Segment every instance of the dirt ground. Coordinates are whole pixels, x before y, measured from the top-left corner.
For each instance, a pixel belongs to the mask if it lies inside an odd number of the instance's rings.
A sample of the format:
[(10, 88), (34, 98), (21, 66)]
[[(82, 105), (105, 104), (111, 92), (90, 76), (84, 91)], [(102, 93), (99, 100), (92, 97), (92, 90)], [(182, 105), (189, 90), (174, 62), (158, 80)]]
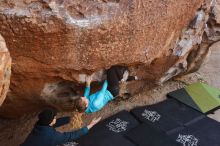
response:
[[(220, 75), (219, 77), (220, 69), (220, 49), (217, 47), (212, 48), (212, 53), (209, 59), (206, 63), (198, 72), (167, 82), (163, 86), (158, 86), (150, 90), (146, 87), (144, 91), (129, 99), (125, 101), (115, 101), (110, 103), (103, 109), (99, 112), (89, 115), (81, 115), (73, 113), (59, 113), (59, 116), (69, 115), (74, 117), (71, 123), (58, 129), (58, 130), (63, 131), (68, 131), (86, 124), (87, 123), (82, 121), (91, 121), (92, 118), (101, 116), (103, 119), (119, 111), (124, 109), (128, 110), (134, 107), (138, 106), (151, 104), (156, 103), (165, 99), (166, 97), (166, 93), (182, 87), (186, 85), (194, 82), (199, 81), (205, 82), (215, 87), (220, 88)], [(22, 118), (15, 120), (10, 120), (0, 119), (0, 146), (16, 146), (20, 144), (26, 137), (31, 130), (37, 118), (36, 119), (37, 112), (29, 115), (23, 116)], [(214, 115), (208, 115), (211, 117), (219, 121), (220, 121), (220, 110), (217, 110)]]

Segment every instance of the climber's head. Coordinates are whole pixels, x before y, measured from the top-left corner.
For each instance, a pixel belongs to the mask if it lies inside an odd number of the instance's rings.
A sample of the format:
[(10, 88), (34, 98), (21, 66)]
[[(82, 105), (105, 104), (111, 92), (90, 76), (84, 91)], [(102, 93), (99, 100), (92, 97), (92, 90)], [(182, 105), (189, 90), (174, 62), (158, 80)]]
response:
[(55, 109), (50, 108), (43, 110), (38, 116), (38, 120), (37, 125), (46, 126), (53, 126), (56, 122), (56, 117), (57, 111)]
[(80, 112), (84, 112), (87, 108), (89, 104), (89, 100), (85, 97), (81, 97), (77, 99), (76, 100), (75, 105), (76, 103), (76, 109)]

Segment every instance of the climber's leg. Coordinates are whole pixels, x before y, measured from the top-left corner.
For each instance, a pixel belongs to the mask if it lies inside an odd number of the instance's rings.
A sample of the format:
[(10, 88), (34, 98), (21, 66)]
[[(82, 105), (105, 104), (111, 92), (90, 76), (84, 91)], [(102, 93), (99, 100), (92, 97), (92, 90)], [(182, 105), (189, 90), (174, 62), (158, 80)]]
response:
[(118, 96), (119, 92), (119, 82), (123, 77), (124, 71), (125, 73), (126, 68), (122, 66), (112, 66), (111, 68), (107, 70), (107, 77), (108, 85), (108, 89), (112, 94), (114, 97)]

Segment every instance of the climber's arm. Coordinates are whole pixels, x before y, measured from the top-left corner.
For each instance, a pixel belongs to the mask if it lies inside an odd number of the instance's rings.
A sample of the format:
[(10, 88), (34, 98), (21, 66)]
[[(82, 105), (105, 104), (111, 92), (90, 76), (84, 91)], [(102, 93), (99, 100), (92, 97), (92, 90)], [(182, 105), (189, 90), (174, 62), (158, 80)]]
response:
[(92, 81), (92, 74), (91, 76), (87, 76), (86, 79), (86, 86), (84, 94), (84, 97), (88, 97), (90, 93), (90, 85)]

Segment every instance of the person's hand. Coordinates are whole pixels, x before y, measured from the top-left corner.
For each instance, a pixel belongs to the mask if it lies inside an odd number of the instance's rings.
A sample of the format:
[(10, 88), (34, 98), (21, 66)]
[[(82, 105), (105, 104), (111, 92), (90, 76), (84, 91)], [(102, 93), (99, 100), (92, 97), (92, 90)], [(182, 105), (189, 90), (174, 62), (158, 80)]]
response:
[(92, 81), (93, 75), (90, 75), (86, 77), (86, 86), (90, 86), (90, 85)]
[(95, 125), (101, 120), (101, 117), (97, 118), (98, 119), (94, 118), (91, 123), (86, 127), (89, 129), (90, 129)]

